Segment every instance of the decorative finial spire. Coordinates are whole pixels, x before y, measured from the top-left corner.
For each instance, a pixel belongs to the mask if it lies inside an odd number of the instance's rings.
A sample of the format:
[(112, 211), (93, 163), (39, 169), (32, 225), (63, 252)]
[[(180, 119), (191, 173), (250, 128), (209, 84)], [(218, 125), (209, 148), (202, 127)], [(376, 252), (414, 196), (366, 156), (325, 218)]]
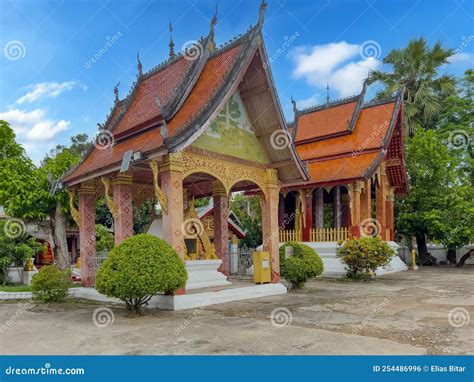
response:
[(139, 77), (142, 76), (142, 64), (140, 60), (139, 53), (138, 51), (137, 54), (137, 61), (138, 75)]
[(175, 57), (174, 47), (175, 45), (173, 41), (172, 33), (173, 31), (172, 23), (170, 21), (169, 26), (170, 39), (169, 46), (169, 58), (171, 59)]
[(259, 28), (262, 28), (264, 20), (264, 13), (266, 9), (267, 5), (266, 0), (262, 0), (259, 11), (259, 19), (258, 24)]
[(327, 88), (326, 86), (327, 91), (326, 104), (326, 106), (329, 106), (330, 99), (329, 90), (329, 85), (327, 82)]
[(120, 102), (119, 97), (118, 86), (120, 85), (120, 81), (119, 84), (118, 82), (114, 88), (115, 102), (116, 103)]
[(214, 16), (211, 21), (210, 27), (209, 38), (208, 50), (211, 52), (214, 51), (216, 46), (214, 36), (215, 38), (215, 33), (214, 29), (216, 24), (217, 24), (217, 20), (218, 8), (216, 3), (215, 13)]
[(293, 106), (293, 112), (296, 113), (297, 111), (296, 101), (294, 100), (292, 96), (291, 97), (291, 102)]

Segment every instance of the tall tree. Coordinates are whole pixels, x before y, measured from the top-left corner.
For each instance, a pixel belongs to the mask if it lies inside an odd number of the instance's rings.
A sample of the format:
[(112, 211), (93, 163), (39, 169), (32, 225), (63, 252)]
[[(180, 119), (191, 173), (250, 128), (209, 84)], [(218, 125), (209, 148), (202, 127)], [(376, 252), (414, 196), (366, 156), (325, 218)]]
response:
[(392, 72), (375, 71), (370, 74), (369, 84), (380, 80), (385, 87), (379, 92), (378, 97), (385, 97), (393, 95), (399, 91), (404, 91), (404, 109), (405, 125), (409, 134), (413, 135), (417, 128), (421, 127), (426, 128), (432, 127), (435, 118), (442, 108), (442, 98), (454, 90), (454, 78), (446, 74), (439, 75), (439, 71), (448, 63), (448, 59), (455, 52), (451, 49), (444, 49), (439, 41), (431, 49), (424, 38), (412, 39), (406, 48), (393, 50), (383, 59), (383, 63), (392, 66)]
[[(57, 264), (61, 269), (67, 268), (70, 264), (66, 239), (66, 229), (68, 214), (67, 194), (65, 190), (58, 190), (54, 194), (50, 193), (52, 179), (59, 179), (68, 169), (77, 164), (80, 158), (77, 142), (73, 142), (73, 151), (63, 146), (44, 158), (41, 167), (35, 166), (25, 153), (24, 149), (17, 143), (15, 134), (6, 121), (0, 121), (0, 144), (2, 159), (0, 163), (0, 205), (4, 206), (7, 214), (13, 217), (28, 220), (34, 220), (53, 236), (54, 244), (54, 253)], [(78, 137), (79, 144), (83, 139)]]

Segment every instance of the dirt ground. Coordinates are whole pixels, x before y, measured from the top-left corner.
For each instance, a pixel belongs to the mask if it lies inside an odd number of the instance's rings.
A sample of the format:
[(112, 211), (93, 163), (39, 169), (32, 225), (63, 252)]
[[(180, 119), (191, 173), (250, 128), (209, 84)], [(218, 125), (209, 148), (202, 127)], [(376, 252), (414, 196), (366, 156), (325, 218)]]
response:
[(382, 276), (370, 282), (352, 282), (341, 280), (317, 279), (307, 284), (304, 289), (284, 295), (216, 305), (205, 308), (178, 312), (148, 311), (144, 316), (134, 319), (128, 318), (121, 306), (71, 300), (63, 304), (51, 305), (26, 301), (0, 302), (0, 354), (7, 354), (413, 354), (474, 354), (474, 348), (474, 301), (474, 265), (463, 268), (443, 267), (424, 268), (416, 272), (405, 272)]

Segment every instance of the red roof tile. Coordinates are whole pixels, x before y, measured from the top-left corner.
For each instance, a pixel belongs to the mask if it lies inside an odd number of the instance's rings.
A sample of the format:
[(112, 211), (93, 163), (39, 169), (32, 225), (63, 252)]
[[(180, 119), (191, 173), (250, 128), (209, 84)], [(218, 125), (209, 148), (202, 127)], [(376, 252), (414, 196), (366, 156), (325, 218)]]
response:
[(309, 139), (325, 136), (331, 134), (339, 133), (347, 131), (351, 118), (356, 108), (357, 102), (351, 102), (328, 108), (323, 108), (315, 112), (309, 112), (298, 116), (297, 129), (295, 140), (295, 142), (303, 141)]

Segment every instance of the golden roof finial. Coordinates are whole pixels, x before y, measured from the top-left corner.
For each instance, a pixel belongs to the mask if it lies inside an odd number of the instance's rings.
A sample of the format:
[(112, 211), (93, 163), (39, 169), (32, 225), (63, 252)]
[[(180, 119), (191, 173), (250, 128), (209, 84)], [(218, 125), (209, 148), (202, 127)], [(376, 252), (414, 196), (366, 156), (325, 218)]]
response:
[(262, 0), (259, 10), (259, 19), (258, 24), (259, 28), (262, 28), (264, 20), (264, 13), (266, 9), (267, 5), (266, 0)]
[(138, 51), (137, 54), (137, 64), (138, 72), (138, 76), (142, 76), (142, 64), (140, 60), (139, 53)]

